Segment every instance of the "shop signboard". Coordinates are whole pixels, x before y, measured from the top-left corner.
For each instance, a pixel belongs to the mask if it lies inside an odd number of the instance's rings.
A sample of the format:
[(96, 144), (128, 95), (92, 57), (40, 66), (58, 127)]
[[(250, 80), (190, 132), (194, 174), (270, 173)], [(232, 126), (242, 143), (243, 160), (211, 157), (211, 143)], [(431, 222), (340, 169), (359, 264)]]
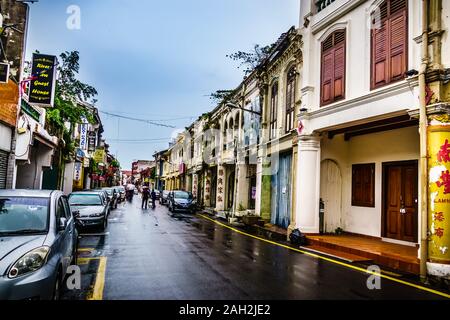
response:
[(450, 126), (430, 126), (428, 134), (429, 170), (429, 209), (431, 212), (429, 214), (430, 237), (429, 246), (429, 258), (431, 262), (446, 264), (450, 263), (450, 163)]
[(34, 53), (32, 60), (32, 75), (35, 79), (30, 82), (29, 93), (29, 103), (38, 105), (42, 107), (52, 107), (54, 102), (55, 89), (56, 73), (55, 75), (57, 59), (56, 56), (47, 55)]

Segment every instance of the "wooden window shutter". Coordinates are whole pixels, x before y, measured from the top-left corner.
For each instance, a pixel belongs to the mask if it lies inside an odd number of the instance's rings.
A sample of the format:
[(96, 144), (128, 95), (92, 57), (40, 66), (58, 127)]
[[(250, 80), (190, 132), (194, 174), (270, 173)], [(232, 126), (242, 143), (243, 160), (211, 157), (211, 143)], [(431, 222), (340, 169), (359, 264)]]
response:
[[(407, 0), (386, 0), (374, 14), (372, 18), (371, 61), (371, 88), (374, 89), (404, 78), (407, 70)], [(375, 17), (375, 13), (380, 14), (380, 17)]]
[(406, 48), (407, 38), (406, 11), (402, 11), (394, 16), (390, 20), (390, 80), (395, 81), (404, 78), (404, 74), (406, 70), (406, 54), (407, 46)]
[(322, 44), (322, 55), (321, 90), (321, 104), (326, 105), (341, 99), (345, 98), (345, 30), (339, 30), (328, 37)]
[(335, 34), (335, 38), (334, 61), (334, 101), (344, 98), (345, 86), (345, 35), (344, 31), (340, 31)]
[(375, 207), (375, 164), (358, 164), (352, 166), (352, 206), (367, 207)]
[(386, 22), (382, 22), (382, 26), (378, 29), (372, 30), (372, 87), (377, 87), (385, 84), (389, 81), (387, 76), (388, 68), (387, 61), (388, 63), (387, 52), (387, 31)]

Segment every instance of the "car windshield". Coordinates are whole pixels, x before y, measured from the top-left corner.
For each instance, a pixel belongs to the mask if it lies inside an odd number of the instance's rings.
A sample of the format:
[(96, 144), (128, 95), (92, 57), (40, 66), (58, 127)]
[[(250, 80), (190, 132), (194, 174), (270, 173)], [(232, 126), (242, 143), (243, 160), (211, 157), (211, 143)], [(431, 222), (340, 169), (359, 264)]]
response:
[(113, 194), (113, 190), (111, 189), (103, 189), (109, 194), (107, 195), (112, 195)]
[(12, 234), (29, 234), (42, 233), (46, 232), (48, 228), (49, 206), (49, 202), (48, 198), (16, 197), (2, 197), (0, 200), (0, 236)]
[(174, 192), (174, 198), (179, 199), (190, 199), (192, 198), (192, 194), (188, 192), (178, 191), (176, 192)]
[(98, 206), (102, 205), (102, 201), (100, 195), (94, 194), (74, 194), (69, 197), (69, 204), (73, 206)]

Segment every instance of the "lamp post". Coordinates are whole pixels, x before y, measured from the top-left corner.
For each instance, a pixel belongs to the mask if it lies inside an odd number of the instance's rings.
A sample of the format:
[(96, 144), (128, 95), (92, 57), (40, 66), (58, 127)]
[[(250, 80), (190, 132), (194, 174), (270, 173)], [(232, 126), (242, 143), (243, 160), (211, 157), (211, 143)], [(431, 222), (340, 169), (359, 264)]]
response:
[[(239, 167), (237, 159), (238, 149), (238, 141), (236, 138), (234, 141), (234, 148), (235, 164), (236, 168), (235, 173), (235, 182), (234, 180), (235, 185), (233, 207), (233, 214), (232, 216), (234, 219), (236, 210), (238, 188), (237, 183), (239, 176)], [(225, 106), (231, 109), (236, 109), (240, 110), (244, 112), (248, 112), (255, 115), (262, 116), (262, 113), (260, 112), (249, 109), (247, 109), (237, 104), (229, 102)]]

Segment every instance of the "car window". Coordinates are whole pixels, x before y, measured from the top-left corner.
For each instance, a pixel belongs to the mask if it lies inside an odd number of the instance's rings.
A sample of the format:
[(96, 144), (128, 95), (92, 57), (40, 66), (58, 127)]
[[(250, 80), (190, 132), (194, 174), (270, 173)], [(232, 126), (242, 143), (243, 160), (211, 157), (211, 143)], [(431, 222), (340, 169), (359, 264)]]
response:
[(68, 203), (67, 196), (66, 198), (65, 196), (61, 198), (62, 201), (64, 206), (65, 216), (68, 219), (66, 220), (70, 220), (72, 217), (72, 213), (70, 207)]
[(102, 205), (102, 201), (101, 196), (100, 194), (73, 194), (69, 197), (69, 201), (70, 205), (75, 206), (91, 206)]
[(61, 218), (65, 218), (65, 211), (64, 206), (60, 197), (57, 201), (56, 210), (56, 222), (58, 225)]
[(37, 232), (35, 233), (46, 232), (48, 229), (49, 205), (49, 198), (17, 197), (0, 197), (0, 235), (4, 233), (15, 233), (19, 234), (23, 232), (30, 233)]

